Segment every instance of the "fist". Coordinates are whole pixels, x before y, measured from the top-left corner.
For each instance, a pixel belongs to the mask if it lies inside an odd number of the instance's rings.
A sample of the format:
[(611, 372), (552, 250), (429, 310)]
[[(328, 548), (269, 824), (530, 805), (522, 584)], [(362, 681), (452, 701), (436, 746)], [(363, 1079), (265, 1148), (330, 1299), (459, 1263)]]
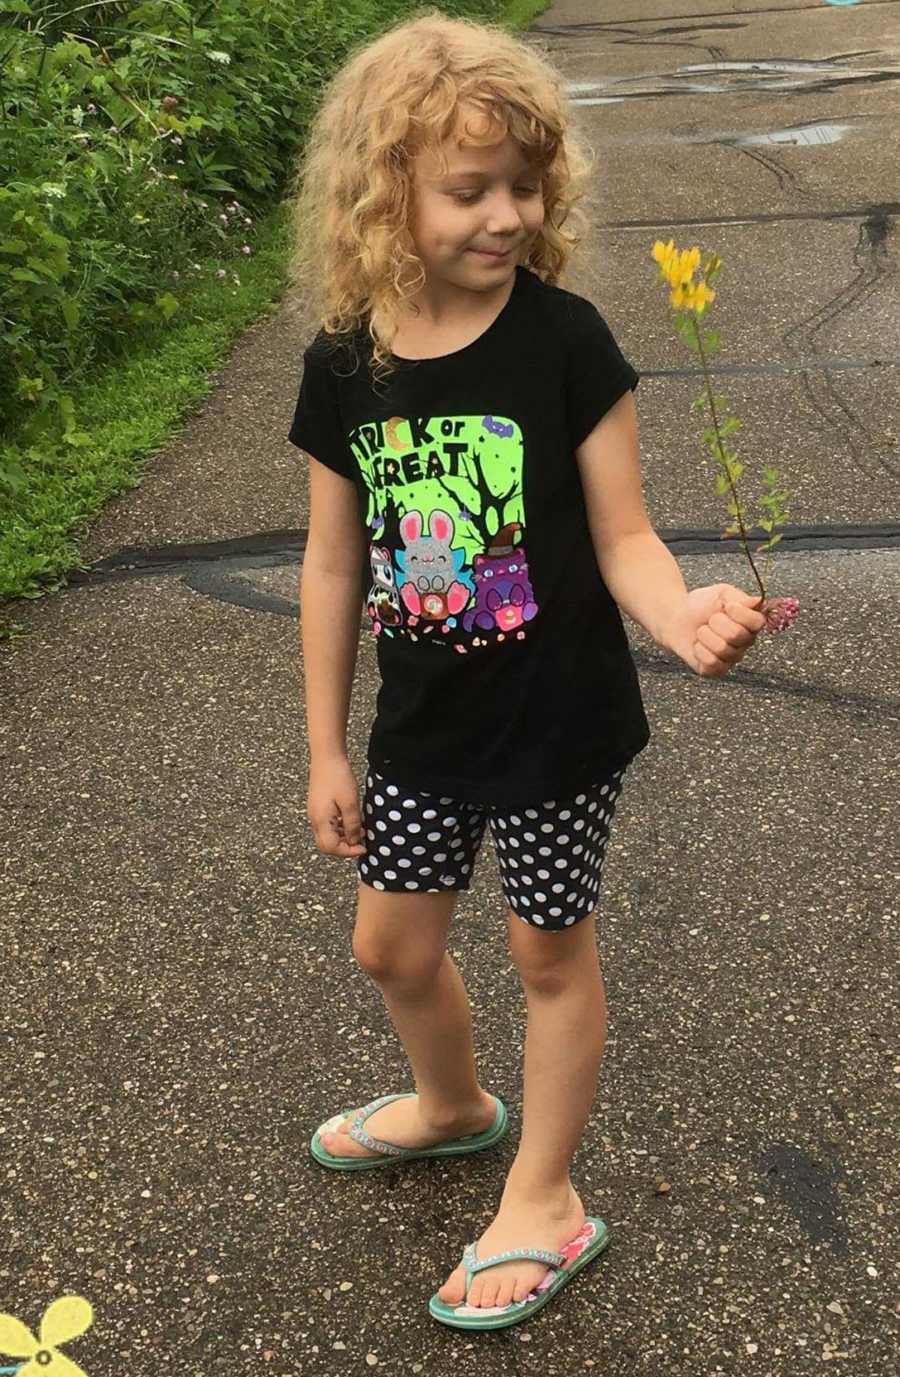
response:
[(729, 584), (720, 583), (691, 590), (675, 617), (669, 642), (671, 648), (698, 674), (704, 677), (722, 677), (735, 664), (740, 661), (766, 623), (761, 595), (747, 593)]

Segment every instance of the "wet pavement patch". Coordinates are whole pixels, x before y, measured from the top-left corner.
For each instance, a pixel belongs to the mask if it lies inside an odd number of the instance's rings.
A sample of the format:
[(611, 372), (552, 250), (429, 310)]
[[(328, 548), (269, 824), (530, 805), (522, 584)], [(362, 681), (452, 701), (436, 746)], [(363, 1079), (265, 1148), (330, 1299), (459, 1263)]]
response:
[(849, 1234), (836, 1188), (839, 1181), (846, 1180), (845, 1172), (833, 1161), (823, 1162), (811, 1159), (802, 1149), (787, 1143), (774, 1143), (764, 1150), (758, 1165), (766, 1188), (786, 1205), (812, 1242), (829, 1244), (836, 1255), (846, 1256), (849, 1249)]

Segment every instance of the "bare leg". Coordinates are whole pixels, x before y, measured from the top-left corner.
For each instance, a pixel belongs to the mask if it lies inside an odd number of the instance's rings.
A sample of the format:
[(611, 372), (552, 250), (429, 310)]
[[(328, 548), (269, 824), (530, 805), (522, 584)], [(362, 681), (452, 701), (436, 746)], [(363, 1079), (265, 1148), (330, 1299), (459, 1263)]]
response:
[[(477, 1243), (480, 1257), (530, 1244), (554, 1250), (574, 1238), (584, 1223), (584, 1209), (568, 1173), (591, 1109), (606, 1038), (607, 1014), (605, 991), (596, 944), (596, 923), (592, 916), (561, 932), (543, 931), (509, 915), (510, 947), (523, 983), (529, 1013), (525, 1046), (523, 1126), (519, 1149), (508, 1175), (497, 1216)], [(495, 1266), (475, 1276), (467, 1298), (471, 1305), (505, 1305), (528, 1294), (546, 1273), (546, 1266), (526, 1261), (515, 1261)], [(438, 1293), (450, 1305), (461, 1302), (464, 1292), (464, 1272), (458, 1267)]]
[[(379, 986), (394, 1027), (410, 1061), (417, 1097), (383, 1106), (366, 1121), (366, 1132), (406, 1148), (426, 1147), (445, 1139), (485, 1130), (495, 1119), (494, 1099), (479, 1087), (474, 1057), (471, 1011), (461, 976), (445, 945), (457, 894), (451, 891), (438, 894), (393, 894), (372, 889), (361, 883), (353, 946), (354, 956)], [(372, 1155), (369, 1149), (347, 1136), (348, 1119), (337, 1132), (321, 1135), (325, 1149), (336, 1155)], [(373, 1089), (372, 1098), (386, 1092)]]

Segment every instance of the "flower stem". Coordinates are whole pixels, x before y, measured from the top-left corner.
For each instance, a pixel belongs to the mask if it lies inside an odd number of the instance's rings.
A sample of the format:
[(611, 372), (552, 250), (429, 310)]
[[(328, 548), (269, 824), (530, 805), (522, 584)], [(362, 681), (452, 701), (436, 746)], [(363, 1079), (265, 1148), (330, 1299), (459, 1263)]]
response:
[(764, 601), (767, 597), (766, 590), (752, 557), (738, 499), (737, 493), (728, 463), (724, 456), (723, 446), (708, 369), (706, 357), (703, 348), (697, 317), (691, 312), (691, 320), (704, 373), (704, 377), (719, 449), (719, 453), (735, 503), (735, 512), (744, 549)]

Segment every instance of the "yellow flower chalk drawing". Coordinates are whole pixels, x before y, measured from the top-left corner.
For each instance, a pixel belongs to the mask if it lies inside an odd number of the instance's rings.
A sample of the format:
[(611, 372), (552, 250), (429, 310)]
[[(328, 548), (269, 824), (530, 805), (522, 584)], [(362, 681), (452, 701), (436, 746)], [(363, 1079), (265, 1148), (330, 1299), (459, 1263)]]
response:
[(86, 1299), (78, 1295), (59, 1297), (47, 1307), (40, 1322), (38, 1338), (21, 1322), (10, 1314), (0, 1313), (0, 1354), (28, 1360), (16, 1367), (0, 1369), (0, 1373), (15, 1373), (17, 1377), (87, 1377), (82, 1368), (58, 1350), (57, 1345), (72, 1340), (86, 1331), (93, 1322), (93, 1308)]

